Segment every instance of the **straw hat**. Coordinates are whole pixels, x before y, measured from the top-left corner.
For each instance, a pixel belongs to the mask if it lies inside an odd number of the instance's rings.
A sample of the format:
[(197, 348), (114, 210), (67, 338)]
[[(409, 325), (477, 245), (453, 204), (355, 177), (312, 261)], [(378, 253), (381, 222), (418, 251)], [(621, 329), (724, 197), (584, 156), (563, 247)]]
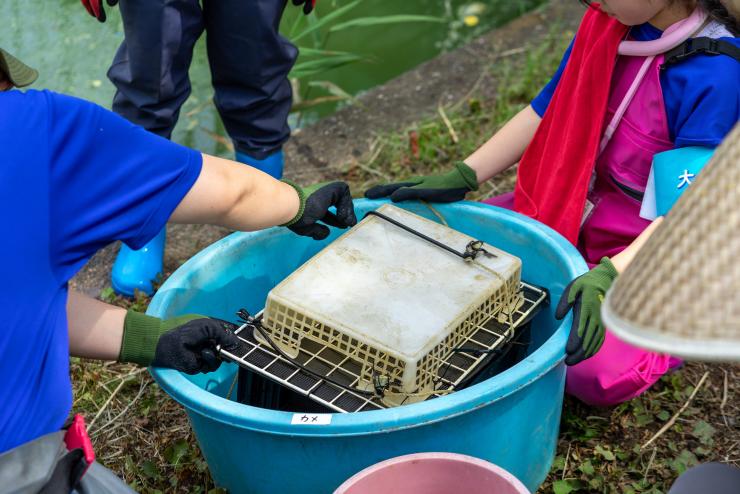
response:
[(740, 124), (737, 124), (698, 177), (676, 204), (608, 293), (601, 311), (605, 324), (615, 335), (627, 342), (642, 347), (690, 359), (740, 361)]
[(27, 86), (33, 83), (38, 76), (38, 72), (25, 64), (0, 47), (0, 70), (14, 86), (20, 87)]

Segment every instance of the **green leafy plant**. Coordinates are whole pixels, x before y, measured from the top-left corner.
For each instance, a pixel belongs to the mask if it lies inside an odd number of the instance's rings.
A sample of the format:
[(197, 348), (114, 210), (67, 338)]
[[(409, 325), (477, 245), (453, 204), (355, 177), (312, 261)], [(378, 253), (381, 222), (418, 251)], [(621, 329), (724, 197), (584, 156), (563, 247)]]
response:
[[(352, 100), (352, 96), (346, 91), (330, 81), (312, 81), (305, 84), (305, 80), (341, 67), (367, 60), (365, 56), (350, 52), (325, 49), (332, 34), (350, 30), (399, 24), (418, 23), (445, 23), (445, 18), (423, 15), (391, 15), (348, 18), (352, 11), (361, 4), (361, 0), (355, 0), (332, 10), (325, 15), (298, 16), (288, 33), (288, 37), (299, 47), (299, 58), (289, 75), (294, 87), (294, 100), (293, 112), (301, 111), (314, 106), (330, 102)], [(317, 88), (328, 94), (309, 99), (305, 97), (312, 88)]]

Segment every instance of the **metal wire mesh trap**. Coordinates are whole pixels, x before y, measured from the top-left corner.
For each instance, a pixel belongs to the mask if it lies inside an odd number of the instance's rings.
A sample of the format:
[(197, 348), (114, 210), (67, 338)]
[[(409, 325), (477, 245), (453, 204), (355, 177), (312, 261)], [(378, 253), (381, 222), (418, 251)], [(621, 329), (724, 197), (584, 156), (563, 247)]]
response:
[(255, 332), (263, 331), (261, 314), (245, 323), (237, 329), (236, 333), (240, 340), (239, 347), (230, 351), (220, 350), (220, 354), (223, 358), (335, 411), (346, 413), (376, 410), (423, 400), (433, 399), (464, 387), (473, 382), (494, 362), (510, 350), (512, 343), (544, 305), (548, 294), (543, 289), (524, 283), (520, 283), (521, 302), (511, 316), (502, 320), (496, 317), (477, 325), (460, 343), (457, 347), (438, 357), (438, 365), (434, 373), (426, 377), (433, 383), (431, 392), (416, 394), (398, 394), (388, 391), (388, 383), (375, 382), (373, 391), (369, 391), (364, 383), (361, 364), (351, 355), (345, 355), (337, 351), (329, 345), (309, 339), (303, 339), (296, 357), (291, 357), (277, 348), (259, 342), (255, 337)]
[[(242, 315), (252, 333), (243, 337), (253, 348), (228, 357), (313, 398), (317, 397), (333, 409), (348, 411), (413, 403), (451, 392), (476, 370), (478, 365), (512, 337), (516, 328), (541, 298), (531, 286), (527, 305), (520, 280), (521, 259), (441, 224), (426, 219), (392, 205), (385, 205), (366, 216), (361, 222), (322, 250), (271, 290), (264, 310), (258, 319)], [(250, 360), (251, 355), (260, 356), (262, 350), (273, 357), (263, 365)], [(350, 396), (363, 398), (362, 403), (345, 403)]]
[(256, 339), (294, 358), (298, 356), (303, 340), (307, 339), (350, 357), (360, 365), (358, 388), (368, 391), (383, 389), (383, 398), (389, 405), (421, 400), (434, 392), (436, 374), (445, 356), (491, 319), (498, 317), (501, 322), (507, 321), (522, 302), (520, 286), (521, 259), (450, 228), (391, 205), (385, 205), (366, 216), (359, 224), (330, 244), (270, 291), (267, 298), (261, 330), (254, 334)]

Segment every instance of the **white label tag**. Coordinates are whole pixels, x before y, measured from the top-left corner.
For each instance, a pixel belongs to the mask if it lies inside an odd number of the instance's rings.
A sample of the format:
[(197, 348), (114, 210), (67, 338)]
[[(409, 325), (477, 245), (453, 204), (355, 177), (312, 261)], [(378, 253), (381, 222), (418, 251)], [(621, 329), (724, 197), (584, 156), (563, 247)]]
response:
[(330, 425), (332, 418), (332, 414), (322, 414), (300, 413), (296, 413), (292, 415), (291, 425)]
[(594, 204), (589, 200), (586, 200), (586, 201), (583, 214), (581, 221), (581, 227), (584, 224), (590, 215), (594, 208)]

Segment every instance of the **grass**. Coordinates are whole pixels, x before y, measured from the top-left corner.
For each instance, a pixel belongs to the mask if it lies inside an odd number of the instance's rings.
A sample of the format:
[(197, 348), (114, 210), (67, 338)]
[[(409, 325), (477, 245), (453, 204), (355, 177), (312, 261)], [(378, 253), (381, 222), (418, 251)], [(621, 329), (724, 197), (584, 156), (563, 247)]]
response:
[[(509, 58), (504, 54), (490, 69), (499, 80), (497, 97), (492, 101), (480, 100), (473, 92), (465, 98), (447, 107), (439, 108), (436, 116), (414, 124), (405, 129), (391, 134), (378, 136), (372, 144), (368, 159), (362, 163), (356, 161), (346, 165), (343, 171), (343, 178), (351, 184), (356, 192), (360, 192), (379, 182), (406, 178), (411, 175), (426, 174), (447, 171), (452, 162), (463, 159), (484, 142), (502, 125), (531, 102), (554, 72), (573, 33), (569, 32), (558, 34), (554, 28), (551, 34), (541, 45), (524, 47), (520, 50), (513, 50), (510, 54), (526, 53), (525, 59)], [(478, 192), (469, 198), (476, 199), (512, 190), (515, 178), (515, 169), (511, 169), (495, 180), (482, 185)]]
[[(183, 409), (162, 391), (146, 370), (131, 364), (105, 363), (73, 358), (71, 364), (71, 374), (74, 385), (74, 410), (85, 416), (98, 461), (112, 469), (129, 483), (138, 493), (200, 493), (219, 494), (225, 491), (214, 486)], [(105, 289), (100, 298), (107, 302), (137, 311), (145, 311), (150, 300), (144, 293), (137, 292), (134, 300), (116, 296), (112, 289)]]
[[(699, 462), (717, 461), (740, 465), (740, 397), (736, 383), (740, 373), (738, 366), (705, 365), (692, 363), (681, 370), (663, 377), (658, 383), (640, 397), (611, 409), (600, 409), (587, 406), (571, 398), (566, 398), (556, 459), (550, 475), (540, 491), (564, 494), (572, 492), (625, 493), (665, 493), (678, 475)], [(703, 384), (689, 404), (678, 416), (673, 426), (648, 446), (644, 446), (683, 406), (706, 373)]]
[[(740, 395), (737, 384), (740, 380), (740, 366), (689, 364), (684, 369), (664, 377), (641, 397), (609, 410), (588, 407), (566, 396), (555, 463), (540, 492), (563, 494), (572, 492), (597, 493), (664, 493), (679, 474), (696, 462), (721, 461), (740, 465)], [(155, 384), (147, 372), (127, 364), (72, 361), (72, 377), (75, 388), (75, 410), (86, 414), (99, 460), (119, 474), (138, 491), (148, 493), (218, 493), (222, 490), (215, 488), (184, 411)], [(359, 192), (380, 181), (445, 170), (452, 161), (464, 158), (532, 99), (554, 71), (571, 34), (553, 35), (543, 45), (527, 47), (523, 61), (503, 58), (493, 68), (501, 81), (496, 100), (480, 100), (474, 93), (430, 118), (395, 133), (378, 136), (368, 159), (347, 164), (342, 175)], [(511, 190), (515, 178), (513, 170), (480, 188), (478, 197)], [(140, 294), (134, 301), (118, 298), (108, 289), (101, 298), (126, 307), (144, 310), (149, 300)], [(673, 425), (647, 448), (641, 447), (681, 410)], [(685, 405), (706, 372), (706, 378), (691, 402)]]

